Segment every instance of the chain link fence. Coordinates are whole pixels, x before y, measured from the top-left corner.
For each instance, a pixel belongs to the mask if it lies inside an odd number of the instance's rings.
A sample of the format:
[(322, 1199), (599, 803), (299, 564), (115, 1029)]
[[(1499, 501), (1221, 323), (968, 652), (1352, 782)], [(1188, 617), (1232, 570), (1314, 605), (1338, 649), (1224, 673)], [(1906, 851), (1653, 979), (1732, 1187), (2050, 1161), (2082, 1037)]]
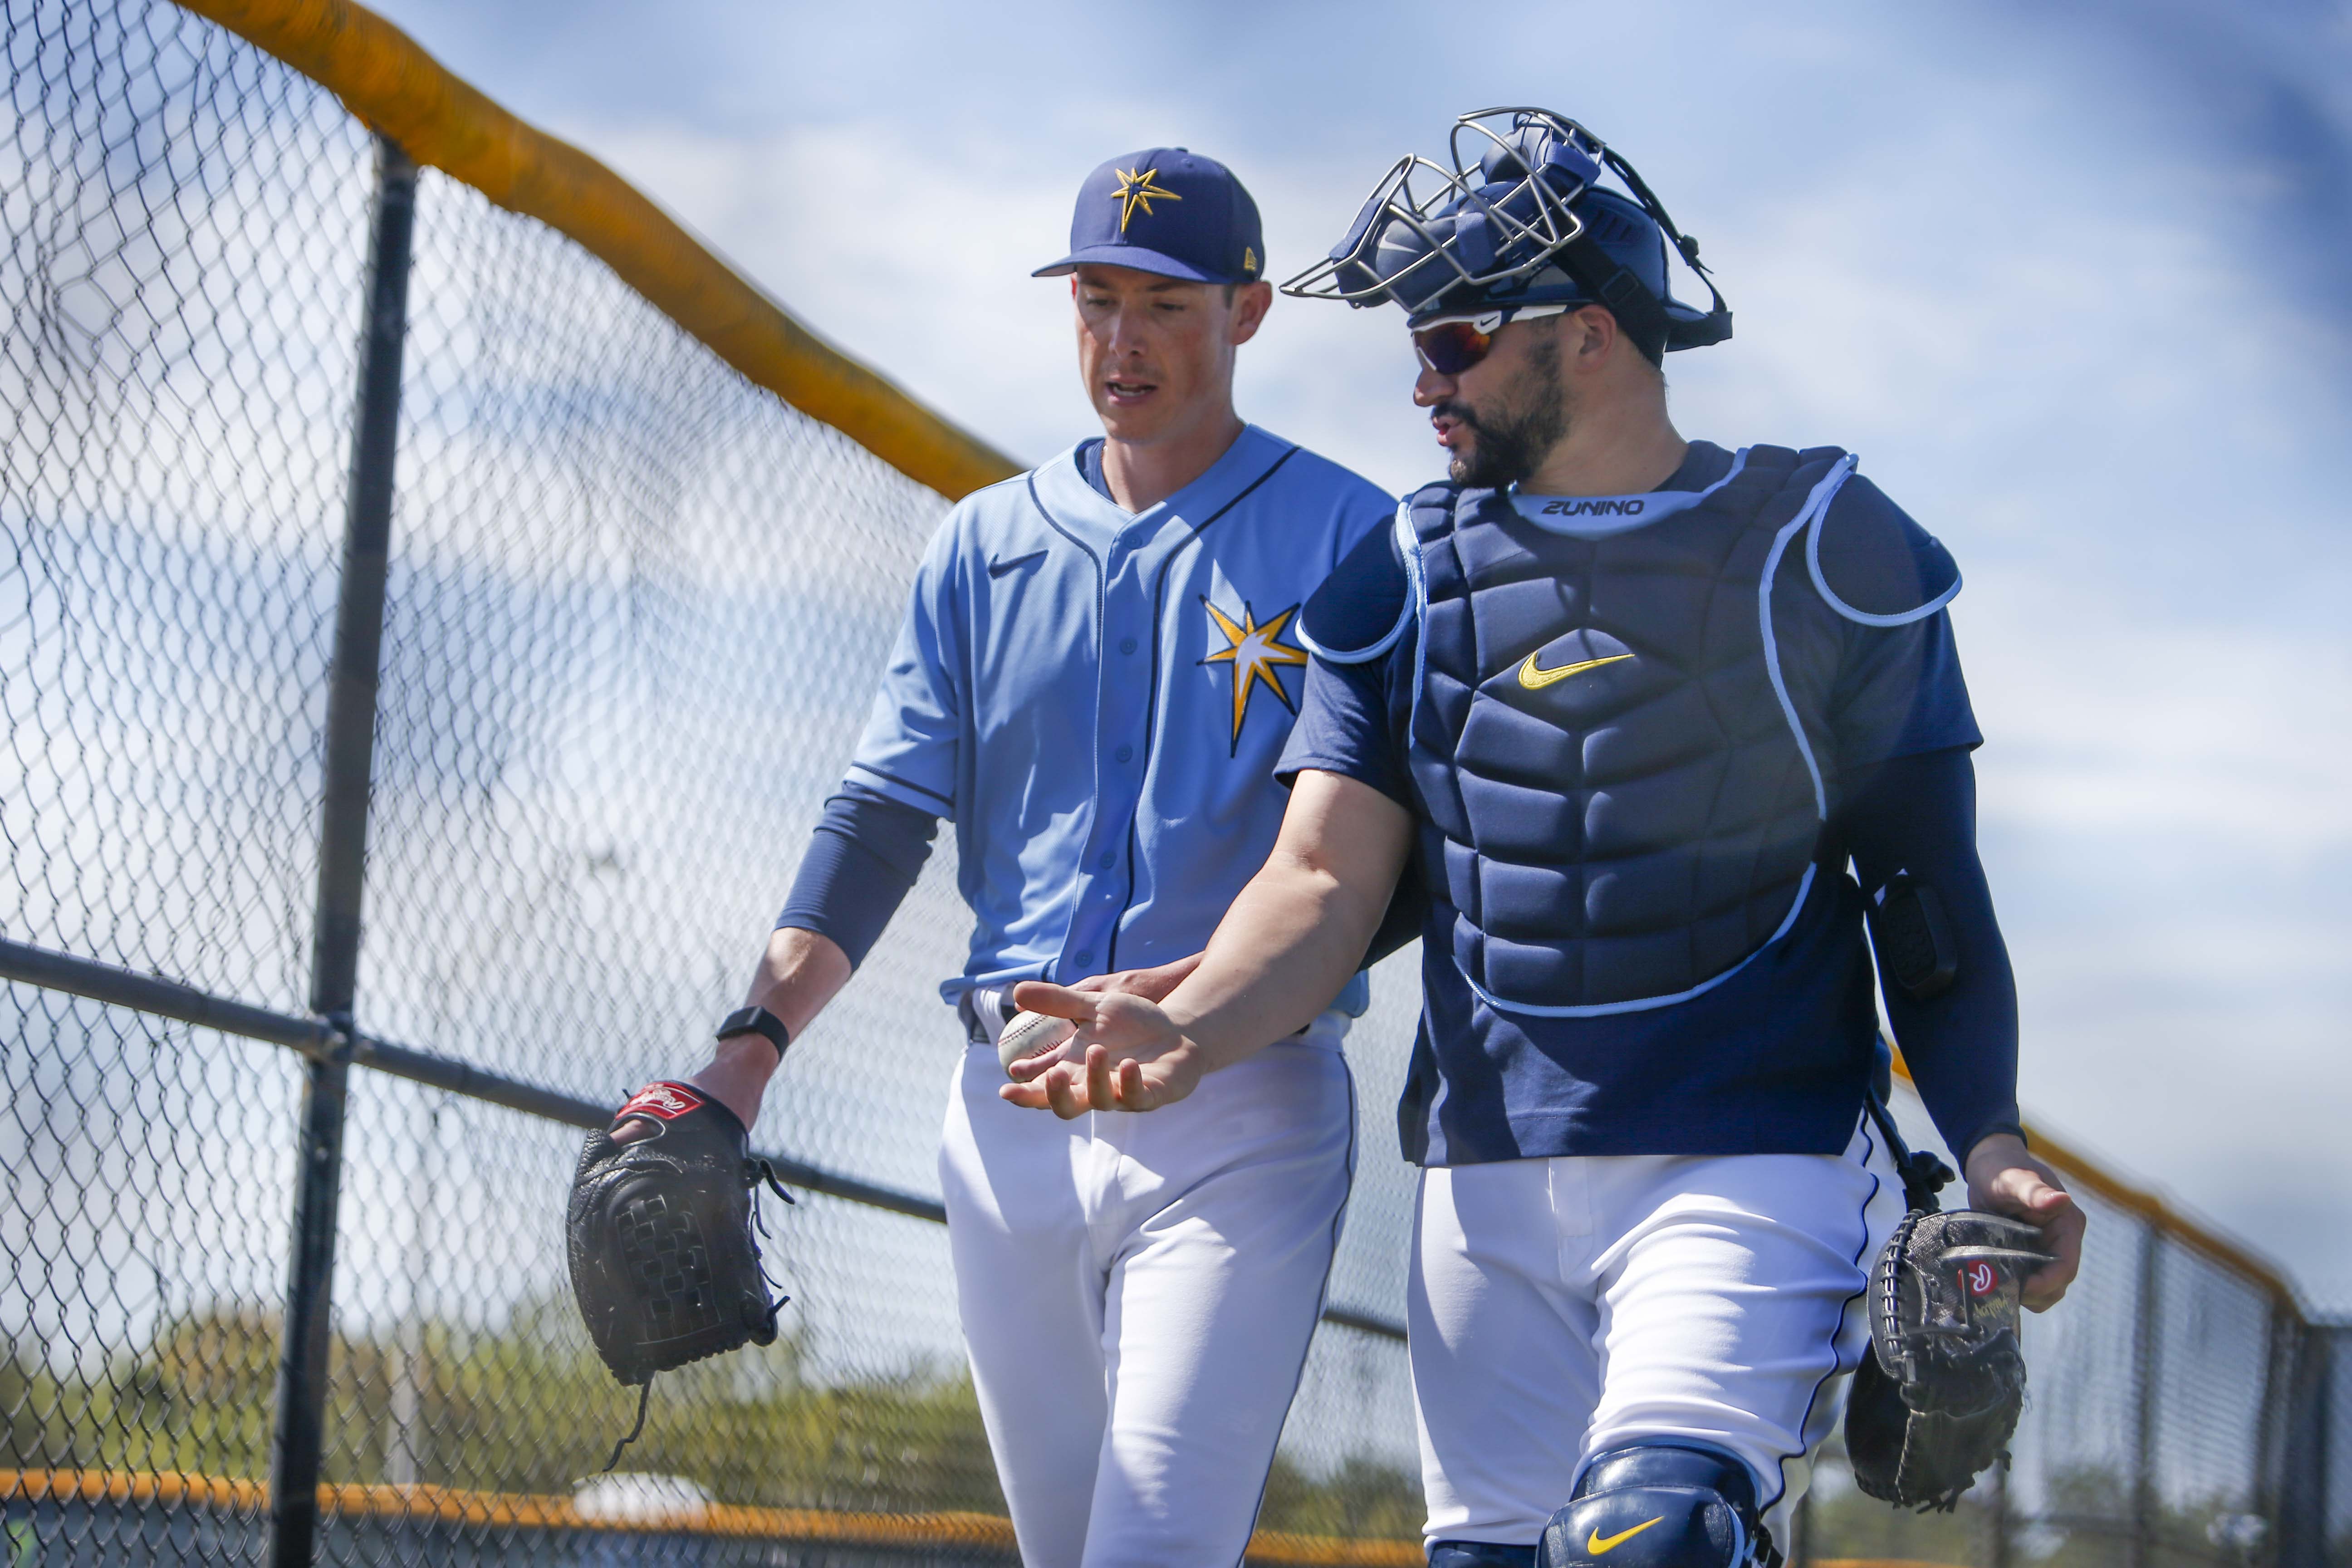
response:
[[(316, 1481), (318, 1556), (362, 1563), (1002, 1563), (1011, 1543), (962, 1359), (932, 1171), (939, 1115), (961, 1043), (934, 985), (961, 968), (967, 924), (946, 845), (859, 977), (793, 1054), (756, 1132), (809, 1191), (779, 1228), (790, 1307), (780, 1343), (664, 1378), (625, 1472), (585, 1483), (635, 1411), (590, 1352), (565, 1289), (559, 1218), (581, 1121), (699, 1050), (698, 1028), (730, 1006), (856, 733), (941, 498), (740, 376), (564, 236), (386, 152), (324, 89), (167, 0), (2, 0), (12, 120), (1, 132), (0, 550), (0, 1033), (1, 1565), (289, 1560)], [(2031, 1329), (2036, 1396), (2011, 1471), (1949, 1516), (1903, 1517), (1859, 1497), (1828, 1457), (1801, 1554), (2150, 1567), (2340, 1558), (2352, 1492), (2326, 1438), (2352, 1373), (2261, 1279), (2215, 1262), (2129, 1208), (2093, 1200), (2092, 1253), (2074, 1299)], [(1354, 1042), (1365, 1150), (1330, 1299), (1267, 1493), (1255, 1561), (1412, 1563), (1421, 1510), (1400, 1322), (1412, 1178), (1387, 1139), (1418, 1002), (1410, 952), (1383, 965)], [(370, 563), (345, 533), (388, 482), (379, 685), (352, 696), (349, 611)], [(352, 704), (373, 743), (362, 889), (354, 839), (320, 821), (348, 767)], [(385, 216), (414, 180), (404, 320), (383, 320)], [(369, 479), (367, 431), (396, 388), (396, 467)], [(321, 995), (323, 957), (357, 963), (350, 996)], [(363, 889), (364, 942), (339, 913)]]
[[(1905, 1558), (2003, 1568), (2180, 1568), (2275, 1563), (2307, 1568), (2352, 1560), (2352, 1533), (2346, 1531), (2347, 1458), (2328, 1447), (2337, 1411), (2351, 1411), (2352, 1378), (2336, 1387), (2331, 1345), (2339, 1331), (2307, 1322), (2280, 1280), (2208, 1244), (2210, 1237), (2095, 1173), (2074, 1184), (2089, 1222), (2082, 1274), (2063, 1305), (2026, 1324), (2031, 1391), (2007, 1472), (1989, 1475), (1950, 1515), (1901, 1515), (1861, 1495), (1833, 1445), (1807, 1506), (1808, 1555), (1822, 1558)], [(1907, 1093), (1895, 1106), (1907, 1136), (1937, 1147), (1922, 1110)]]

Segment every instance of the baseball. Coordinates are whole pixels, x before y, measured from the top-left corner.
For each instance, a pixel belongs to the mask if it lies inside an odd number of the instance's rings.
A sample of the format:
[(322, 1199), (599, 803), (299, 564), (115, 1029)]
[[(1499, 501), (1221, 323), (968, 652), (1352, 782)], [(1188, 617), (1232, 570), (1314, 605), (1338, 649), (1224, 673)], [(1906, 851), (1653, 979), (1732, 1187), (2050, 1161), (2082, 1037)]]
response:
[(1023, 1010), (1007, 1022), (999, 1038), (1000, 1061), (1009, 1079), (1013, 1064), (1057, 1047), (1076, 1032), (1076, 1025), (1068, 1019)]

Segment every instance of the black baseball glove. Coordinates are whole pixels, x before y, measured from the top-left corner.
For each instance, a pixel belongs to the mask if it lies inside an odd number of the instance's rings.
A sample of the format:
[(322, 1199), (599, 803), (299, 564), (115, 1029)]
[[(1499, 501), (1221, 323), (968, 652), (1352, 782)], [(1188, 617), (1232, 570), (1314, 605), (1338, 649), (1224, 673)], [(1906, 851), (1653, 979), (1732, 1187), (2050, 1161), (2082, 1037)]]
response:
[(751, 1343), (772, 1343), (782, 1298), (771, 1301), (754, 1230), (757, 1186), (763, 1181), (791, 1202), (768, 1163), (749, 1154), (747, 1130), (733, 1113), (704, 1091), (674, 1082), (656, 1082), (640, 1090), (616, 1111), (613, 1126), (635, 1118), (648, 1123), (655, 1135), (618, 1144), (604, 1131), (592, 1132), (582, 1153), (567, 1213), (569, 1264), (575, 1296), (598, 1353), (623, 1385), (648, 1384), (653, 1374)]
[(1981, 1471), (2002, 1458), (2022, 1408), (2027, 1374), (2018, 1337), (2023, 1279), (2048, 1259), (2036, 1227), (2000, 1215), (1969, 1210), (1943, 1213), (1914, 1211), (1906, 1215), (1874, 1266), (1868, 1288), (1871, 1341), (1850, 1391), (1845, 1426), (1846, 1447), (1859, 1488), (1875, 1499), (1922, 1510), (1950, 1510)]

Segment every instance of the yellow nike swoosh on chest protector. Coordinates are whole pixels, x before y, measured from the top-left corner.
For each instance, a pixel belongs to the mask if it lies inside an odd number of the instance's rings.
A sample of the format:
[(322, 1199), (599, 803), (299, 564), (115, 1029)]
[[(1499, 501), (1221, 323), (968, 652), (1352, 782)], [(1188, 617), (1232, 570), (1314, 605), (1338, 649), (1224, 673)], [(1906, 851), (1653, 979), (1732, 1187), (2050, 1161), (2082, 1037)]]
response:
[(1635, 657), (1629, 653), (1586, 660), (1549, 669), (1541, 669), (1538, 664), (1538, 655), (1532, 652), (1518, 668), (1517, 681), (1523, 688), (1532, 690), (1539, 689), (1577, 674)]
[(1596, 1529), (1590, 1533), (1587, 1544), (1588, 1551), (1595, 1555), (1603, 1554), (1632, 1537), (1664, 1521), (1664, 1516), (1660, 1516), (1607, 1537), (1601, 1537)]

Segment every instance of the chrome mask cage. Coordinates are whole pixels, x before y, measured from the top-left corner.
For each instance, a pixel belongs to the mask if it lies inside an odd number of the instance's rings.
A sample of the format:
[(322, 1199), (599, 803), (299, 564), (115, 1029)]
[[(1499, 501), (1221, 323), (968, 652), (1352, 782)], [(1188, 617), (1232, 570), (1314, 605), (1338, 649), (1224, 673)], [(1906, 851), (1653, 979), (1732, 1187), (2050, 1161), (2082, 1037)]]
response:
[[(1507, 108), (1478, 110), (1460, 117), (1449, 134), (1449, 167), (1412, 154), (1401, 159), (1378, 182), (1339, 245), (1324, 259), (1280, 285), (1286, 294), (1373, 306), (1393, 299), (1423, 310), (1456, 287), (1481, 289), (1518, 282), (1544, 269), (1555, 253), (1584, 232), (1571, 204), (1601, 177), (1606, 148), (1577, 122), (1541, 110)], [(1380, 251), (1405, 249), (1396, 240), (1409, 234), (1422, 253), (1384, 275), (1377, 263)], [(1553, 142), (1540, 168), (1528, 169), (1521, 148), (1538, 130), (1550, 132)], [(1517, 173), (1507, 184), (1488, 179), (1487, 161)]]
[[(1485, 308), (1492, 293), (1510, 293), (1549, 269), (1562, 269), (1588, 284), (1600, 302), (1647, 322), (1664, 347), (1700, 346), (1730, 336), (1730, 311), (1699, 259), (1696, 240), (1682, 235), (1633, 167), (1580, 123), (1547, 110), (1506, 106), (1464, 113), (1449, 132), (1448, 167), (1418, 155), (1401, 158), (1376, 184), (1343, 237), (1324, 259), (1282, 283), (1283, 293), (1370, 307), (1394, 300), (1416, 317), (1439, 310), (1458, 291), (1457, 311)], [(1615, 175), (1713, 294), (1712, 310), (1704, 316), (1640, 286), (1638, 299), (1627, 297), (1633, 278), (1591, 243), (1574, 205), (1605, 174)]]

